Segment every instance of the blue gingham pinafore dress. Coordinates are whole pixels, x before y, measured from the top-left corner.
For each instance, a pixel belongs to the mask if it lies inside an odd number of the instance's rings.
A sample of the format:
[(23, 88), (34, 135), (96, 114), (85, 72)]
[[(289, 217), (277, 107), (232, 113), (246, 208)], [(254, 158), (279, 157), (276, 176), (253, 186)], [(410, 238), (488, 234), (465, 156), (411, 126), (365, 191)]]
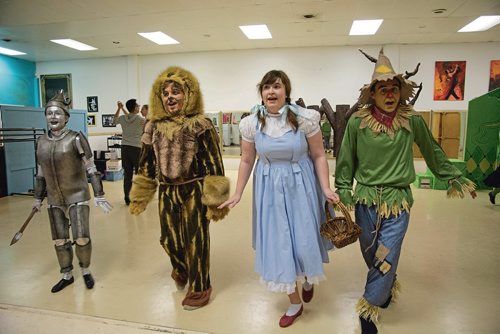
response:
[(259, 156), (254, 172), (253, 246), (256, 251), (255, 269), (261, 276), (261, 280), (270, 291), (292, 293), (295, 289), (295, 282), (306, 277), (309, 282), (317, 284), (324, 278), (323, 263), (329, 263), (327, 251), (333, 247), (331, 243), (320, 236), (320, 224), (325, 221), (324, 210), (324, 198), (316, 176), (313, 163), (308, 154), (308, 144), (304, 132), (290, 130), (280, 137), (273, 138), (260, 131), (260, 126), (257, 126), (255, 141), (256, 150)]

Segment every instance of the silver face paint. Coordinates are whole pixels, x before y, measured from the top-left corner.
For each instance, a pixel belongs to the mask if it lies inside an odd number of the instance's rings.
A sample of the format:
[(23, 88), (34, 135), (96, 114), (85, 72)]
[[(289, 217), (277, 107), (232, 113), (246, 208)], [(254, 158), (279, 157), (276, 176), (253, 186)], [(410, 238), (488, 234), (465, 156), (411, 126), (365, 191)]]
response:
[(65, 111), (60, 108), (56, 106), (49, 106), (45, 111), (45, 115), (49, 129), (52, 132), (56, 135), (60, 133), (67, 123), (69, 118)]

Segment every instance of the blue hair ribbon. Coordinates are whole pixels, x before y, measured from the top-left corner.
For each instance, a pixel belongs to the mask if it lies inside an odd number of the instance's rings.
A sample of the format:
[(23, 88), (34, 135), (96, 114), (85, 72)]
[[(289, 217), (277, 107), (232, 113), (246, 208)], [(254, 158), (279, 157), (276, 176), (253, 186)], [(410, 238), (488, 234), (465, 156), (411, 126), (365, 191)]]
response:
[[(294, 113), (296, 115), (308, 119), (313, 118), (309, 115), (305, 115), (301, 110), (301, 107), (295, 104), (286, 104), (277, 112), (280, 116), (281, 120), (281, 124), (284, 125), (286, 122), (287, 117), (287, 112), (290, 111)], [(253, 113), (260, 112), (263, 116), (267, 116), (269, 115), (269, 111), (268, 111), (266, 106), (262, 104), (257, 104), (250, 110), (252, 114)]]

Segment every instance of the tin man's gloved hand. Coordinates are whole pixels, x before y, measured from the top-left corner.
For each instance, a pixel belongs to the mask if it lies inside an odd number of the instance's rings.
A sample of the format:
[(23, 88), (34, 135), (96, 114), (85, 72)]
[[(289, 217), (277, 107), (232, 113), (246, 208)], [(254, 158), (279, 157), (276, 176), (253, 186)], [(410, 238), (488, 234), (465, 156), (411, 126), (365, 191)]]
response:
[(99, 206), (104, 213), (109, 213), (112, 209), (113, 208), (111, 204), (103, 197), (94, 197), (94, 202), (96, 207)]
[(32, 204), (32, 209), (36, 209), (38, 211), (42, 210), (41, 209), (42, 204), (42, 200), (40, 199), (34, 199), (33, 203)]

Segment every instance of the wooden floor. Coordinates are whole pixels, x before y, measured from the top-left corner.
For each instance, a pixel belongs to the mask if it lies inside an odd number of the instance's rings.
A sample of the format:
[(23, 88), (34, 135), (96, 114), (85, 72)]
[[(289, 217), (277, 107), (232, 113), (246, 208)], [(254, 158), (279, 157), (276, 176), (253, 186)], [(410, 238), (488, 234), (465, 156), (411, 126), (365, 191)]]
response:
[[(159, 242), (159, 226), (156, 200), (138, 217), (129, 215), (122, 199), (122, 181), (105, 182), (106, 197), (115, 205), (113, 212), (107, 215), (96, 208), (91, 207), (91, 230), (93, 245), (92, 271), (96, 280), (94, 290), (87, 290), (78, 270), (74, 271), (76, 283), (53, 295), (49, 289), (61, 278), (51, 239), (46, 211), (36, 214), (20, 241), (13, 246), (9, 246), (12, 237), (29, 214), (32, 198), (23, 196), (0, 197), (0, 334), (47, 333), (190, 333), (244, 334), (257, 333), (359, 333), (360, 329), (354, 306), (363, 292), (366, 270), (357, 244), (330, 253), (331, 263), (325, 265), (327, 280), (317, 287), (313, 302), (306, 304), (304, 314), (288, 329), (280, 329), (277, 322), (288, 306), (286, 295), (269, 293), (259, 282), (259, 277), (254, 271), (254, 253), (251, 247), (251, 186), (247, 187), (243, 200), (225, 220), (211, 225), (211, 279), (213, 286), (213, 298), (206, 307), (193, 311), (184, 311), (180, 304), (185, 294), (177, 291), (170, 277), (171, 265)], [(414, 189), (415, 200), (408, 233), (404, 243), (398, 274), (403, 290), (398, 302), (381, 312), (380, 333), (394, 334), (449, 333), (500, 333), (500, 206), (491, 205), (486, 191), (480, 192), (477, 199), (447, 200), (444, 191)], [(227, 173), (234, 185), (237, 172), (232, 168)]]

